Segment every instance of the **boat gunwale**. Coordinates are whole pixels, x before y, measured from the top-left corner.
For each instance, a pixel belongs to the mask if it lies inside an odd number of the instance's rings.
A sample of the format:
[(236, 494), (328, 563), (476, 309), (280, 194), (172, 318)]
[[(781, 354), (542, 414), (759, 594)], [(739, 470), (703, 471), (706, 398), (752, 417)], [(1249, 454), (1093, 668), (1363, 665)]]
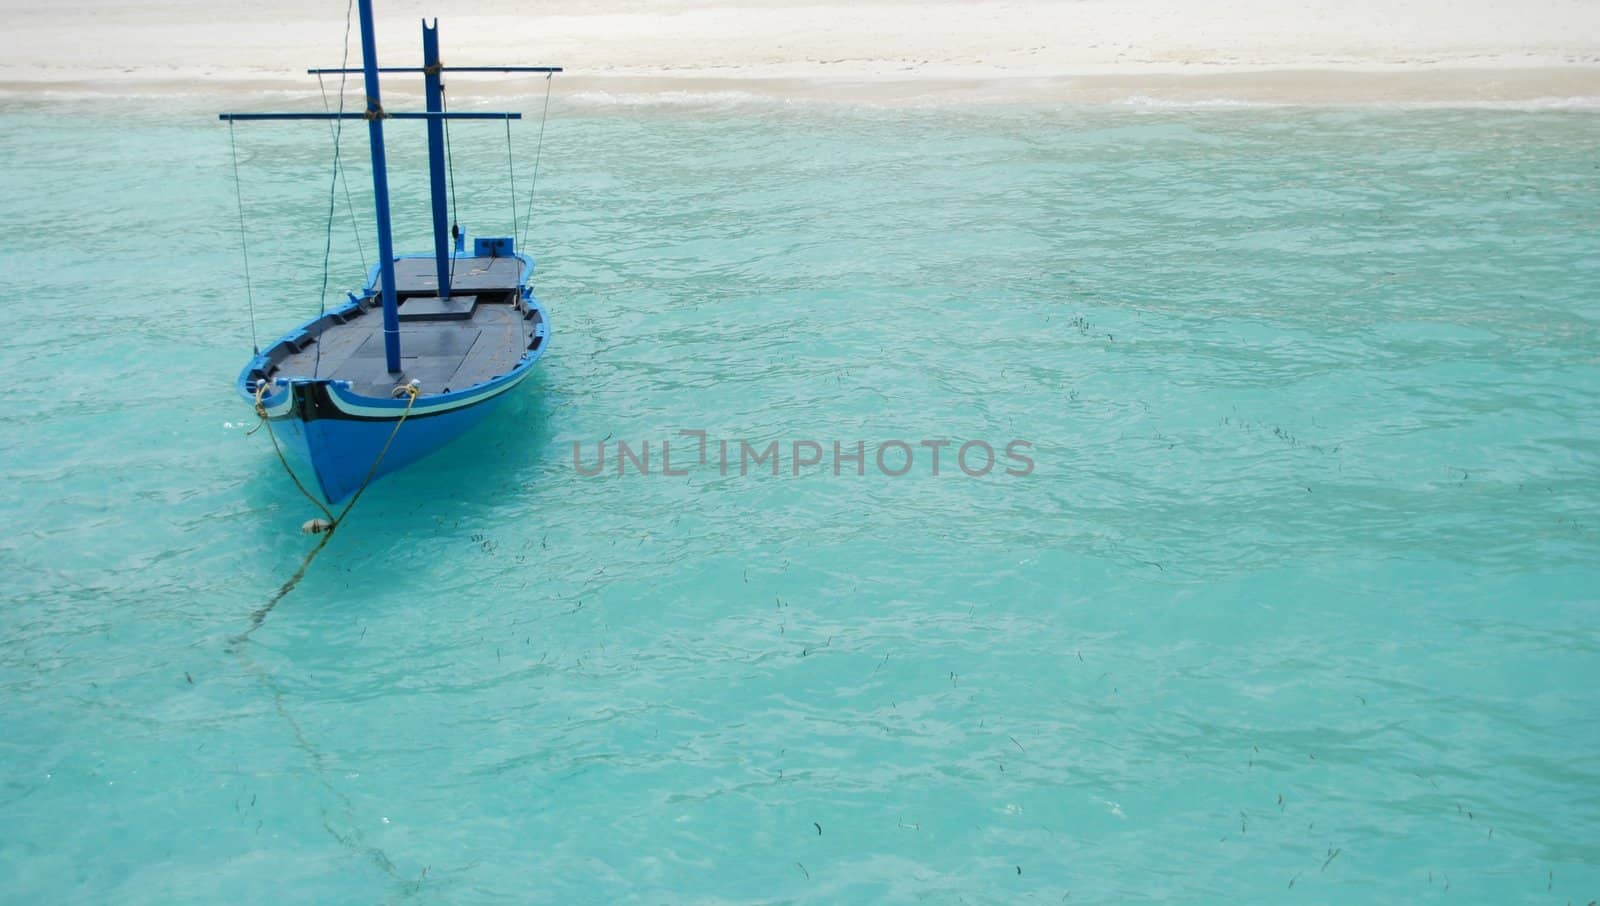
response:
[[(411, 418), (439, 414), (483, 402), (518, 383), (545, 352), (550, 336), (548, 313), (529, 289), (535, 266), (533, 259), (519, 251), (510, 256), (517, 258), (523, 265), (514, 297), (538, 318), (535, 344), (524, 352), (515, 365), (505, 373), (460, 389), (431, 394), (424, 387), (414, 404), (402, 399), (370, 396), (351, 390), (349, 381), (328, 377), (280, 377), (272, 379), (270, 386), (279, 388), (260, 397), (261, 407), (274, 419), (292, 417), (295, 385), (328, 384), (329, 396), (337, 403), (341, 399), (355, 409), (390, 410), (382, 414), (354, 414), (339, 406), (346, 418), (386, 419), (397, 416), (411, 406)], [(375, 265), (370, 271), (361, 296), (336, 309), (318, 314), (286, 332), (249, 361), (239, 375), (235, 385), (241, 397), (253, 404), (257, 402), (256, 385), (251, 379), (253, 374), (265, 374), (272, 365), (271, 354), (296, 338), (310, 333), (310, 328), (326, 318), (361, 310), (363, 299), (371, 298), (380, 278), (380, 266)], [(395, 259), (431, 259), (430, 255), (406, 254)]]

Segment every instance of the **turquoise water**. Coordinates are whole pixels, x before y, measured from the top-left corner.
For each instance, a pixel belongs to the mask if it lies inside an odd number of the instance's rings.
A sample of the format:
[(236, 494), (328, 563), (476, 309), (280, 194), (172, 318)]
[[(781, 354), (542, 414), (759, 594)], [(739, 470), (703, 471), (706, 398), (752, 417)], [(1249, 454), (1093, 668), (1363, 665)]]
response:
[[(606, 106), (557, 98), (530, 237), (556, 336), (531, 388), (438, 458), (374, 485), (301, 584), (242, 646), (228, 645), (313, 543), (297, 527), (316, 512), (291, 487), (231, 385), (250, 348), (227, 137), (206, 100), (6, 102), (0, 109), (0, 191), (10, 236), (0, 247), (0, 564), (0, 900), (8, 903), (1045, 902), (1583, 903), (1600, 895), (1600, 421), (1600, 116), (1567, 111), (1040, 108), (865, 109), (750, 103)], [(327, 135), (317, 125), (239, 130), (257, 317), (265, 341), (316, 310), (327, 199)], [(502, 134), (492, 125), (454, 134), (464, 226), (474, 235), (512, 230)], [(584, 477), (601, 439), (673, 444), (674, 472)], [(394, 126), (403, 249), (425, 247), (421, 155)], [(685, 430), (781, 450), (782, 474), (695, 463)], [(921, 440), (991, 443), (1003, 462), (983, 478), (930, 464)], [(342, 218), (333, 232), (336, 292), (358, 281), (362, 253)], [(896, 439), (913, 449), (908, 475), (882, 475), (871, 451)], [(834, 441), (866, 443), (865, 475), (830, 470)], [(1004, 475), (1003, 447), (1029, 441), (1033, 473)], [(793, 475), (793, 441), (816, 440), (828, 458)], [(515, 133), (524, 202), (536, 131)]]

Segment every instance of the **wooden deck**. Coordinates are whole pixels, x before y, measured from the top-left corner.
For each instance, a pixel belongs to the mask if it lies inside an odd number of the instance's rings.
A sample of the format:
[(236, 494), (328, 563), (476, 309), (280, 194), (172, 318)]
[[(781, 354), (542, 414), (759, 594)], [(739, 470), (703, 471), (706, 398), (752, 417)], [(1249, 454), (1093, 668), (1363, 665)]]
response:
[(311, 340), (300, 339), (300, 348), (276, 347), (267, 378), (324, 378), (348, 381), (356, 394), (387, 399), (398, 384), (416, 380), (425, 396), (462, 390), (511, 371), (534, 341), (541, 315), (518, 304), (522, 261), (514, 258), (457, 258), (449, 300), (436, 296), (437, 277), (432, 259), (399, 259), (396, 263), (402, 374), (394, 375), (387, 372), (381, 307), (373, 300), (363, 301), (360, 313), (341, 324), (331, 314), (309, 330)]

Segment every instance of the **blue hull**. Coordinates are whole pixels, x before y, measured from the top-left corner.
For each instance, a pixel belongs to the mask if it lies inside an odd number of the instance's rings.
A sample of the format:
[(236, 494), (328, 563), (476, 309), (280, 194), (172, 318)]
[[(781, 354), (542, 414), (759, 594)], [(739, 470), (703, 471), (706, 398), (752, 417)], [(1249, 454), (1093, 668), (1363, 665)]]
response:
[[(269, 421), (275, 437), (291, 458), (314, 476), (314, 484), (329, 504), (337, 504), (358, 491), (364, 483), (402, 469), (450, 443), (485, 419), (530, 373), (547, 348), (549, 325), (545, 312), (526, 285), (533, 271), (533, 260), (512, 253), (521, 263), (516, 312), (516, 343), (499, 362), (479, 369), (494, 376), (455, 389), (426, 387), (409, 407), (407, 397), (374, 396), (370, 380), (362, 385), (366, 393), (359, 392), (353, 382), (336, 376), (309, 377), (314, 368), (306, 361), (288, 365), (322, 334), (376, 316), (376, 311), (355, 301), (303, 324), (254, 357), (237, 378), (238, 394)], [(373, 299), (376, 268), (365, 292)], [(493, 374), (508, 363), (508, 371)]]
[[(503, 393), (477, 403), (441, 413), (407, 417), (403, 423), (395, 419), (303, 418), (292, 416), (271, 420), (279, 441), (293, 457), (311, 469), (321, 493), (329, 504), (337, 504), (359, 490), (363, 483), (390, 474), (428, 456), (480, 423), (505, 398)], [(295, 385), (294, 392), (313, 392), (313, 382)]]

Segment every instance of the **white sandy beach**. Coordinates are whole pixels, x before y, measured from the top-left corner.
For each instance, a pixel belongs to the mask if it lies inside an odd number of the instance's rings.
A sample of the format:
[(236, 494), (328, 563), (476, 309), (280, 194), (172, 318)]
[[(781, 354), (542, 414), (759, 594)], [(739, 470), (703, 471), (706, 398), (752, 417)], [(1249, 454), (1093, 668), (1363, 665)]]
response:
[[(725, 91), (829, 98), (918, 97), (1209, 100), (1300, 102), (1600, 102), (1600, 3), (1593, 0), (1347, 0), (1338, 4), (1290, 0), (1218, 0), (1208, 3), (1152, 0), (812, 3), (767, 0), (739, 3), (708, 0), (489, 1), (446, 5), (432, 0), (376, 0), (381, 61), (388, 65), (412, 65), (419, 56), (418, 20), (425, 14), (440, 17), (446, 64), (505, 63), (566, 65), (562, 91), (613, 94)], [(338, 64), (347, 7), (341, 0), (203, 3), (198, 0), (68, 0), (53, 4), (0, 0), (9, 27), (0, 42), (0, 86), (14, 93), (41, 89), (115, 93), (240, 89), (306, 89), (306, 66)], [(352, 33), (352, 65), (359, 59), (359, 35)]]

